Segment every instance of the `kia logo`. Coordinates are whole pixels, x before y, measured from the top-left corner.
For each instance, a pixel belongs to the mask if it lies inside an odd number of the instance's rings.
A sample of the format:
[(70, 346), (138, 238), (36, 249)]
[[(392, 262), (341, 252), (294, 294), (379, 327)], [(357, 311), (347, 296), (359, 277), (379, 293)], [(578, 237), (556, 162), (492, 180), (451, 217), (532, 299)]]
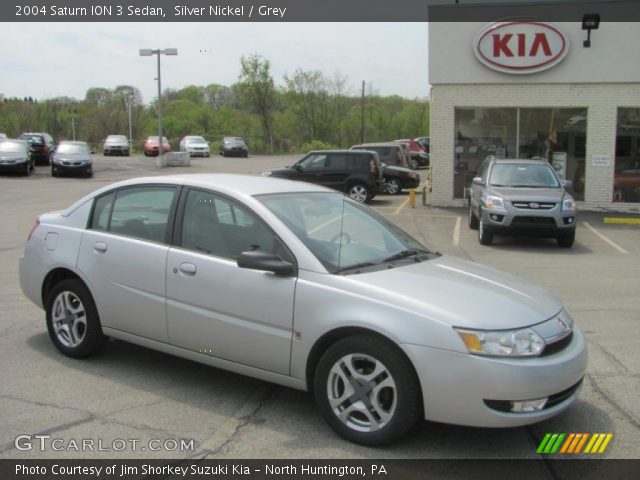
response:
[(489, 68), (505, 73), (520, 74), (526, 74), (538, 72), (551, 68), (561, 62), (568, 52), (568, 41), (556, 26), (550, 23), (526, 21), (496, 22), (488, 25), (479, 32), (474, 42), (474, 52), (479, 61)]
[(538, 209), (540, 207), (539, 203), (535, 202), (532, 202), (529, 204), (530, 208), (534, 209)]

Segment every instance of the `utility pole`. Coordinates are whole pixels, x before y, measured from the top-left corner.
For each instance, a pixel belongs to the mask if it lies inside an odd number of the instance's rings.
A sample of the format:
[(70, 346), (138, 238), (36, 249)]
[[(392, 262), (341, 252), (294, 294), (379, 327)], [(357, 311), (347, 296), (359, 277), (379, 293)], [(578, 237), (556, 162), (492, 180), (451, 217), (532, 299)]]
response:
[(364, 143), (364, 116), (365, 94), (365, 82), (363, 79), (362, 83), (361, 104), (361, 125), (360, 144)]

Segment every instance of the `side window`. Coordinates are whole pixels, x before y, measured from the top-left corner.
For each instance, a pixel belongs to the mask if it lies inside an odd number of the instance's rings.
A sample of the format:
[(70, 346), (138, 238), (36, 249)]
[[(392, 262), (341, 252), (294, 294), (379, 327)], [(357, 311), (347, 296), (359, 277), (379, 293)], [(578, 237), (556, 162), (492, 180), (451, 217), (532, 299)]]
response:
[(164, 242), (166, 238), (168, 220), (176, 191), (175, 187), (154, 186), (150, 187), (138, 187), (119, 190), (115, 199), (109, 227), (110, 232), (156, 242)]
[(347, 168), (349, 155), (340, 154), (333, 154), (329, 156), (328, 167), (333, 170), (343, 170)]
[(197, 190), (189, 190), (187, 197), (182, 221), (181, 246), (184, 248), (236, 261), (239, 254), (245, 251), (258, 250), (279, 255), (286, 260), (291, 261), (291, 255), (282, 245), (279, 239), (260, 221), (244, 207), (224, 197), (208, 192)]
[(112, 193), (102, 196), (95, 200), (92, 220), (90, 228), (96, 230), (107, 231), (109, 226), (109, 221), (114, 197), (115, 199), (115, 193)]
[(479, 169), (477, 176), (481, 177), (484, 183), (487, 179), (488, 167), (489, 169), (490, 162), (486, 161), (484, 162), (483, 162)]
[(300, 164), (301, 170), (306, 171), (321, 170), (325, 168), (325, 166), (327, 159), (327, 155), (321, 154), (312, 155), (303, 160)]

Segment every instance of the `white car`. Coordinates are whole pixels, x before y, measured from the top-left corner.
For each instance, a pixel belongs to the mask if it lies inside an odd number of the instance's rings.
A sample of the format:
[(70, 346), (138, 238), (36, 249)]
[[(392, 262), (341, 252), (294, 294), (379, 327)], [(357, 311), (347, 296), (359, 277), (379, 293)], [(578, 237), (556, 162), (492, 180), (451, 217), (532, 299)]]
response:
[(203, 137), (199, 136), (185, 136), (180, 143), (180, 152), (188, 152), (191, 157), (199, 156), (208, 157), (210, 156), (210, 148), (209, 143)]
[(219, 174), (200, 174), (133, 179), (100, 188), (63, 211), (40, 215), (30, 234), (20, 264), (20, 281), (25, 296), (45, 310), (50, 339), (64, 355), (83, 358), (102, 349), (108, 336), (296, 389), (312, 391), (322, 415), (337, 433), (352, 441), (367, 445), (381, 445), (399, 439), (420, 419), (483, 427), (514, 427), (544, 420), (565, 411), (577, 398), (588, 362), (585, 338), (557, 297), (526, 280), (473, 263), (433, 252), (378, 213), (337, 191), (307, 183), (272, 178)]

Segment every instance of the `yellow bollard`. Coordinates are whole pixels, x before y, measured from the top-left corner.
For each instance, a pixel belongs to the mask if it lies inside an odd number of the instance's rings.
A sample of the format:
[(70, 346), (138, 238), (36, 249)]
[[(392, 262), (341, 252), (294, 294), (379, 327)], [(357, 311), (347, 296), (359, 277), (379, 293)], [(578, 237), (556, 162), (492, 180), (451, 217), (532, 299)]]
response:
[(415, 193), (416, 195), (415, 189), (410, 189), (409, 192), (409, 204), (411, 208), (415, 208)]

